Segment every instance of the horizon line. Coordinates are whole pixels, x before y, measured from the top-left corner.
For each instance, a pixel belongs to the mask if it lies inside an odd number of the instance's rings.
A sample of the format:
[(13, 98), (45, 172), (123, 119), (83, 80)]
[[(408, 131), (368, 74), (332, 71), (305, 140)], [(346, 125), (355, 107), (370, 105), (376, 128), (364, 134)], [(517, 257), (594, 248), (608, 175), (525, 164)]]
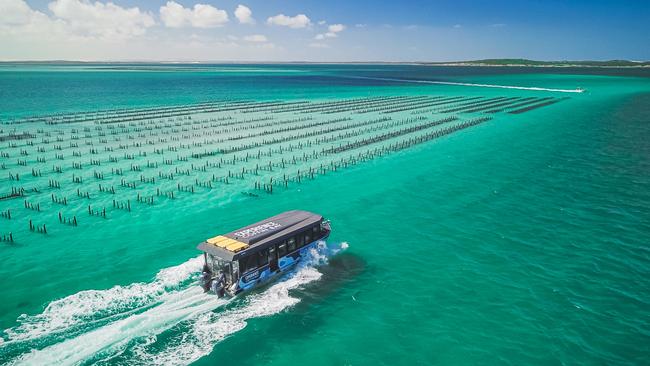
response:
[[(22, 60), (0, 60), (0, 64), (54, 64), (58, 63), (83, 64), (144, 64), (148, 63), (157, 64), (195, 64), (199, 65), (220, 64), (413, 64), (420, 65), (424, 64), (446, 66), (517, 66), (528, 67), (532, 66), (543, 67), (559, 66), (606, 67), (649, 67), (650, 60), (636, 60), (618, 59), (596, 60), (537, 60), (521, 58), (490, 58), (488, 59), (442, 61), (430, 61), (417, 60), (403, 61), (369, 60), (335, 61), (283, 60), (285, 61), (274, 60), (192, 60), (123, 60), (109, 60), (90, 60), (56, 59), (33, 60), (28, 59)], [(598, 65), (589, 65), (583, 63), (606, 63), (609, 62), (622, 62), (640, 65), (622, 65), (618, 66)], [(491, 64), (490, 61), (507, 61), (505, 60), (518, 61), (520, 63)], [(525, 62), (538, 63), (536, 64), (530, 64)], [(559, 65), (552, 65), (556, 63)]]

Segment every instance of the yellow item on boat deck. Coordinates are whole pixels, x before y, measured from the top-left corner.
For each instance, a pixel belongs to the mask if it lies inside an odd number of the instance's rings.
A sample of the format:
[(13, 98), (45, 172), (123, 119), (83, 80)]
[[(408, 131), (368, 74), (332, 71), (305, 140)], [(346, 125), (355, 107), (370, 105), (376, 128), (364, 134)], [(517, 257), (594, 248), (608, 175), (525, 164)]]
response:
[(206, 242), (216, 246), (233, 252), (237, 252), (248, 247), (248, 244), (238, 241), (221, 235), (206, 240)]
[(224, 247), (223, 246), (218, 244), (221, 242), (223, 242), (227, 240), (231, 240), (231, 239), (221, 235), (205, 240), (209, 243), (220, 247)]
[(241, 242), (235, 241), (235, 243), (233, 243), (227, 246), (226, 249), (233, 252), (237, 252), (248, 247), (248, 244), (243, 243)]

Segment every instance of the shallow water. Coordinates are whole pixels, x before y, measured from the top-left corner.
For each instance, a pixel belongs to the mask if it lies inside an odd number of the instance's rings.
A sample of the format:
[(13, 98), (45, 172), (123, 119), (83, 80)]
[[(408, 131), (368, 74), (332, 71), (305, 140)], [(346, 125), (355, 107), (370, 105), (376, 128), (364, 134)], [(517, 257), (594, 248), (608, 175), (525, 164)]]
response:
[[(157, 67), (117, 66), (4, 66), (0, 70), (0, 117), (4, 136), (10, 131), (35, 133), (32, 146), (24, 140), (2, 141), (2, 195), (14, 187), (39, 188), (23, 197), (0, 201), (0, 211), (11, 210), (11, 221), (0, 217), (0, 236), (12, 232), (15, 243), (0, 243), (1, 326), (0, 361), (16, 363), (211, 364), (236, 357), (239, 364), (306, 362), (313, 364), (646, 364), (650, 360), (649, 283), (650, 183), (650, 81), (646, 71), (577, 69), (567, 70), (355, 65), (233, 65)], [(350, 248), (298, 270), (294, 276), (230, 304), (198, 293), (194, 283), (200, 263), (194, 246), (201, 240), (295, 207), (321, 213), (333, 222), (329, 246), (337, 250), (344, 241)], [(555, 98), (559, 102), (522, 113), (447, 112), (440, 106), (360, 113), (345, 110), (337, 113), (282, 111), (275, 107), (243, 113), (241, 108), (190, 115), (192, 119), (147, 119), (153, 128), (90, 121), (71, 124), (17, 123), (26, 116), (105, 109), (192, 105), (207, 101), (266, 103), (358, 103), (357, 98), (374, 98), (377, 107), (387, 103), (376, 98), (466, 98), (443, 106), (476, 103), (493, 98)], [(487, 115), (491, 120), (398, 150), (395, 143)], [(449, 116), (460, 119), (356, 147), (323, 153), (323, 149), (333, 149)], [(552, 89), (586, 89), (583, 93), (405, 82), (396, 79), (496, 85)], [(231, 153), (195, 157), (191, 154), (258, 143), (295, 135), (294, 139)], [(28, 220), (47, 225), (47, 235), (29, 231)], [(57, 213), (78, 218), (78, 227), (59, 223)], [(100, 213), (105, 206), (108, 218), (88, 215), (87, 204)], [(276, 179), (272, 195), (256, 187)], [(320, 164), (339, 164), (336, 171), (319, 172)], [(154, 205), (137, 202), (137, 194), (154, 198)], [(113, 200), (131, 205), (131, 212), (113, 207)], [(218, 143), (206, 140), (255, 134)], [(25, 208), (24, 201), (41, 206), (40, 212)], [(261, 126), (237, 131), (224, 129), (255, 124)], [(67, 200), (67, 205), (53, 203), (51, 195)], [(122, 179), (137, 184), (135, 189), (121, 185)], [(77, 190), (90, 193), (90, 199), (77, 196)], [(56, 180), (61, 188), (49, 188), (49, 180)], [(290, 180), (285, 188), (279, 181), (286, 175)], [(258, 154), (275, 148), (270, 157)], [(99, 191), (100, 184), (116, 193)], [(211, 181), (212, 188), (197, 185)]]

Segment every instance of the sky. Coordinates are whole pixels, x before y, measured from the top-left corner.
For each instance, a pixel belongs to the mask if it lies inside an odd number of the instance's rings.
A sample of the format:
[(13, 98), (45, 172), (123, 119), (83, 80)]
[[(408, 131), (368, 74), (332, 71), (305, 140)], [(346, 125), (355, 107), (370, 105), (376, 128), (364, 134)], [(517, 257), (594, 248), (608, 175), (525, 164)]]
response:
[(491, 58), (526, 58), (540, 60), (606, 60), (613, 59), (650, 60), (650, 0), (535, 0), (497, 0), (485, 1), (449, 0), (402, 0), (398, 1), (364, 0), (173, 0), (0, 0), (0, 60), (159, 61), (302, 61), (325, 62), (348, 61), (452, 61)]

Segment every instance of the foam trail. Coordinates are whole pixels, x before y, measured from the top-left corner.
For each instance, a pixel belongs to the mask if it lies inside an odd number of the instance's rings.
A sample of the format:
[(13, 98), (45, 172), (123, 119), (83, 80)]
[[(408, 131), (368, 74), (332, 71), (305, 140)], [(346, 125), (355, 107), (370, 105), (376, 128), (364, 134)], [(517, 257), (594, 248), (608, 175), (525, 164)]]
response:
[[(147, 365), (153, 362), (164, 364), (187, 364), (210, 352), (214, 343), (245, 327), (247, 319), (274, 314), (300, 301), (290, 296), (288, 291), (320, 278), (321, 274), (312, 265), (327, 262), (328, 256), (335, 254), (341, 249), (328, 249), (324, 242), (320, 242), (296, 271), (287, 274), (284, 280), (273, 285), (263, 293), (248, 296), (246, 306), (217, 313), (212, 311), (232, 301), (205, 294), (199, 286), (193, 286), (183, 290), (164, 292), (158, 299), (157, 303), (141, 313), (131, 314), (127, 317), (40, 350), (34, 350), (15, 359), (11, 364), (18, 365), (48, 364), (65, 365), (77, 365), (100, 355), (108, 355), (109, 359), (122, 354), (128, 344), (135, 339), (147, 339), (145, 343), (134, 347), (133, 353), (137, 358), (128, 364), (138, 363), (139, 355), (143, 358), (140, 362)], [(197, 319), (193, 324), (192, 332), (189, 337), (182, 335), (183, 342), (177, 346), (166, 347), (158, 354), (148, 354), (143, 347), (155, 341), (155, 336), (182, 322)], [(193, 259), (185, 263), (192, 263), (190, 274), (183, 275), (177, 270), (164, 272), (167, 276), (159, 276), (167, 279), (172, 283), (180, 283), (192, 273), (198, 270)], [(190, 338), (194, 341), (184, 341)]]
[(44, 365), (48, 364), (65, 365), (75, 365), (89, 359), (100, 352), (108, 352), (122, 348), (130, 341), (135, 338), (159, 333), (182, 321), (215, 309), (229, 301), (202, 293), (201, 287), (195, 286), (188, 289), (168, 294), (164, 297), (161, 304), (139, 314), (134, 315), (41, 350), (34, 350), (14, 361), (15, 365)]
[(105, 290), (89, 290), (80, 292), (52, 302), (39, 314), (30, 316), (23, 314), (18, 320), (19, 325), (4, 331), (8, 338), (0, 343), (10, 344), (15, 342), (30, 341), (69, 330), (78, 326), (86, 326), (90, 322), (129, 312), (135, 309), (156, 303), (170, 291), (176, 288), (201, 269), (202, 261), (202, 255), (175, 266), (166, 268), (158, 272), (154, 280), (149, 283), (136, 283), (125, 286), (118, 286)]
[(289, 291), (322, 278), (322, 274), (312, 267), (306, 267), (297, 271), (289, 278), (272, 286), (262, 293), (250, 296), (245, 306), (219, 313), (212, 312), (204, 313), (197, 317), (191, 326), (188, 334), (184, 334), (176, 344), (164, 347), (163, 351), (155, 352), (150, 352), (147, 347), (155, 341), (155, 337), (148, 342), (133, 349), (134, 360), (129, 360), (128, 364), (157, 365), (187, 365), (211, 353), (214, 345), (231, 335), (245, 328), (248, 320), (276, 314), (298, 303), (299, 299), (289, 295)]
[(386, 78), (364, 77), (359, 76), (355, 77), (350, 76), (349, 78), (365, 79), (387, 81), (405, 82), (414, 83), (449, 85), (463, 86), (480, 87), (492, 88), (513, 89), (522, 90), (543, 91), (567, 93), (581, 93), (585, 91), (582, 89), (561, 89), (551, 88), (535, 87), (515, 86), (507, 85), (487, 84), (473, 83), (453, 82), (422, 80), (401, 79), (393, 78)]
[(137, 346), (132, 351), (136, 359), (129, 360), (128, 365), (187, 365), (211, 353), (214, 345), (231, 335), (245, 328), (249, 319), (273, 315), (297, 304), (300, 300), (289, 295), (289, 291), (320, 279), (323, 275), (313, 266), (327, 263), (328, 258), (349, 247), (348, 243), (344, 242), (338, 247), (329, 247), (321, 240), (316, 249), (312, 249), (305, 261), (301, 263), (295, 271), (290, 273), (282, 280), (274, 284), (262, 293), (248, 296), (244, 306), (218, 313), (212, 312), (202, 314), (195, 319), (188, 334), (183, 334), (176, 344), (167, 346), (160, 351), (150, 352), (148, 347), (156, 341), (154, 336), (145, 343)]

